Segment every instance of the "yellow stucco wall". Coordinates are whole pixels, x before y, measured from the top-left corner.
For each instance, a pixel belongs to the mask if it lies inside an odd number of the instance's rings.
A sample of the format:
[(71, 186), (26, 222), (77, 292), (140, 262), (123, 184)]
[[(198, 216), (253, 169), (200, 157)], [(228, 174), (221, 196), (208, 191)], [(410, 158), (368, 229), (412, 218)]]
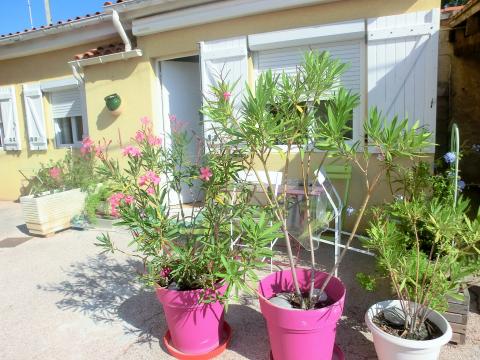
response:
[[(66, 149), (55, 149), (53, 122), (50, 115), (50, 108), (47, 96), (44, 96), (44, 106), (48, 144), (48, 150), (42, 151), (30, 151), (26, 129), (25, 110), (23, 99), (22, 84), (37, 83), (42, 81), (68, 77), (72, 77), (72, 71), (67, 62), (73, 60), (73, 55), (100, 45), (97, 42), (31, 56), (0, 61), (0, 86), (15, 85), (17, 109), (21, 141), (21, 151), (6, 151), (0, 150), (0, 173), (1, 177), (0, 190), (0, 200), (15, 200), (25, 189), (27, 182), (21, 174), (20, 170), (27, 176), (31, 176), (34, 170), (38, 168), (40, 162), (46, 162), (50, 159), (58, 160), (64, 156)], [(103, 40), (101, 44), (110, 42)]]
[[(113, 140), (112, 148), (118, 151), (120, 136), (124, 145), (138, 127), (138, 119), (144, 115), (152, 117), (156, 124), (160, 124), (160, 96), (158, 90), (158, 82), (154, 68), (157, 59), (167, 59), (196, 54), (199, 41), (326, 23), (363, 18), (397, 14), (440, 7), (440, 0), (345, 0), (337, 2), (246, 17), (166, 32), (138, 38), (138, 46), (144, 53), (143, 57), (128, 60), (90, 66), (84, 69), (89, 132), (90, 136), (96, 140), (104, 138)], [(28, 150), (21, 86), (26, 83), (71, 76), (71, 71), (67, 63), (74, 54), (101, 44), (89, 44), (33, 56), (3, 61), (0, 61), (0, 86), (15, 84), (22, 144), (22, 152), (8, 152), (0, 151), (0, 173), (2, 180), (0, 188), (0, 200), (12, 200), (18, 198), (22, 184), (22, 178), (18, 170), (23, 169), (28, 173), (38, 167), (38, 163), (62, 157), (65, 149), (54, 149), (52, 122), (46, 116), (49, 141), (48, 151), (32, 152)], [(122, 115), (115, 117), (105, 109), (104, 96), (117, 92), (122, 99)]]

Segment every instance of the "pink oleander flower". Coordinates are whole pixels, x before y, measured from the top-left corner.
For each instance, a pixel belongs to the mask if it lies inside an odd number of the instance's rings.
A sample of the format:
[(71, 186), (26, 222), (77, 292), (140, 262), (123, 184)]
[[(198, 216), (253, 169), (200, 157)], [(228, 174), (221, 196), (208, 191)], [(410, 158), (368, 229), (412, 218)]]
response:
[(127, 205), (131, 205), (134, 201), (134, 197), (132, 195), (129, 195), (125, 196), (124, 200)]
[(150, 123), (150, 118), (147, 116), (145, 116), (141, 118), (140, 121), (142, 125), (149, 125)]
[(171, 130), (175, 133), (180, 132), (183, 128), (185, 126), (185, 122), (182, 121), (178, 119), (177, 118), (175, 115), (171, 114), (170, 113), (169, 118), (171, 125)]
[(154, 171), (150, 170), (146, 172), (146, 177), (147, 175), (149, 179), (154, 185), (158, 185), (160, 182), (160, 178)]
[(140, 157), (142, 154), (140, 149), (136, 147), (129, 145), (122, 150), (123, 155), (125, 156)]
[(213, 174), (209, 168), (207, 167), (201, 167), (200, 170), (200, 179), (201, 179), (205, 181), (209, 181)]
[(140, 143), (144, 141), (145, 139), (145, 135), (143, 131), (139, 130), (136, 132), (135, 139), (136, 141)]
[(146, 174), (139, 177), (138, 184), (140, 186), (149, 185), (153, 184), (154, 185), (158, 185), (160, 182), (160, 176), (155, 173), (154, 171), (150, 170), (149, 170), (145, 173)]
[(60, 175), (61, 171), (61, 169), (57, 167), (53, 167), (48, 170), (50, 177), (54, 179), (58, 179)]
[(82, 141), (82, 145), (80, 149), (81, 154), (84, 155), (93, 151), (94, 147), (94, 143), (92, 139), (91, 138), (87, 136)]
[(148, 187), (146, 190), (146, 191), (148, 195), (152, 195), (156, 192), (155, 191), (153, 187)]
[(172, 271), (172, 269), (168, 267), (164, 268), (160, 271), (160, 276), (164, 278), (168, 278), (168, 277)]
[(125, 199), (125, 194), (121, 193), (115, 193), (110, 196), (108, 200), (108, 201), (110, 205), (110, 212), (112, 216), (116, 216), (117, 217), (119, 216), (118, 207), (119, 207), (122, 200), (123, 199)]
[(161, 146), (162, 142), (162, 139), (160, 137), (152, 135), (148, 135), (147, 140), (149, 144), (149, 145), (154, 146)]
[(103, 146), (99, 145), (95, 147), (95, 156), (97, 157), (101, 157), (105, 150), (106, 150), (106, 146)]
[(230, 99), (231, 95), (231, 93), (227, 91), (228, 92), (224, 92), (223, 95), (224, 100), (227, 101)]

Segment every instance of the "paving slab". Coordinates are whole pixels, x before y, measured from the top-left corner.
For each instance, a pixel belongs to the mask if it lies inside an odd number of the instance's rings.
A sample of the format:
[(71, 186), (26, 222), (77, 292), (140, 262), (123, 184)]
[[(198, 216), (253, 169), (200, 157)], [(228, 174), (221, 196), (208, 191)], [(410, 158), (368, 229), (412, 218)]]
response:
[[(141, 286), (136, 280), (136, 273), (141, 265), (137, 261), (122, 254), (100, 254), (94, 243), (101, 230), (92, 229), (87, 231), (67, 230), (48, 238), (31, 237), (24, 226), (19, 203), (0, 202), (0, 359), (12, 360), (39, 359), (86, 359), (173, 359), (166, 352), (161, 340), (166, 329), (162, 308), (158, 303), (152, 290)], [(371, 337), (363, 321), (364, 313), (370, 304), (388, 297), (388, 289), (376, 294), (367, 293), (357, 285), (353, 277), (357, 271), (373, 270), (373, 259), (365, 255), (349, 254), (341, 267), (340, 276), (347, 286), (346, 309), (338, 327), (337, 340), (349, 360), (363, 360), (376, 358)], [(269, 347), (265, 325), (259, 310), (256, 298), (244, 295), (238, 302), (230, 305), (226, 317), (233, 329), (233, 338), (230, 348), (217, 359), (246, 359), (263, 360), (267, 358)], [(480, 359), (480, 317), (477, 305), (478, 297), (473, 295), (467, 342), (465, 346), (448, 346), (442, 351), (441, 360), (455, 360)], [(333, 248), (322, 246), (317, 252), (318, 261), (325, 268), (331, 265)], [(109, 230), (113, 239), (121, 246), (125, 246), (130, 239), (128, 232), (119, 229)], [(18, 240), (9, 240), (10, 246), (1, 247), (1, 241), (9, 238)], [(283, 263), (285, 259), (281, 254), (276, 260)]]

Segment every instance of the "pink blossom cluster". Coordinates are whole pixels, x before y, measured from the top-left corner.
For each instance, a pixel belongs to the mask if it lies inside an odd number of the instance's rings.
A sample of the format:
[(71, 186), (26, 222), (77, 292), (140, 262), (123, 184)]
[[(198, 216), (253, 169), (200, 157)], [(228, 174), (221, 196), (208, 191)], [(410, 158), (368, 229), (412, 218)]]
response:
[(138, 185), (141, 186), (147, 186), (146, 193), (152, 196), (155, 192), (153, 185), (154, 186), (158, 185), (160, 182), (160, 176), (155, 173), (154, 171), (150, 170), (148, 170), (145, 174), (145, 175), (140, 176), (138, 180)]
[(58, 179), (59, 178), (61, 173), (61, 169), (57, 167), (53, 167), (48, 170), (50, 177), (54, 179)]
[(94, 149), (94, 142), (91, 138), (87, 136), (82, 141), (82, 145), (80, 149), (81, 154), (84, 155), (93, 151)]
[(125, 157), (126, 156), (137, 157), (141, 157), (142, 153), (140, 149), (139, 148), (134, 146), (129, 145), (122, 149), (122, 152)]
[(145, 116), (140, 119), (141, 125), (142, 123), (142, 128), (141, 130), (137, 130), (135, 134), (134, 139), (138, 144), (142, 143), (146, 140), (150, 146), (161, 146), (162, 144), (162, 139), (159, 137), (152, 134), (152, 129), (151, 122), (149, 118)]
[(210, 179), (213, 175), (212, 171), (207, 167), (201, 167), (200, 169), (200, 173), (199, 177), (204, 181), (209, 181)]
[(120, 192), (112, 194), (109, 198), (108, 201), (110, 205), (110, 212), (112, 216), (119, 216), (118, 207), (122, 204), (122, 200), (126, 205), (131, 205), (134, 201), (134, 197), (131, 195), (127, 195), (123, 193)]

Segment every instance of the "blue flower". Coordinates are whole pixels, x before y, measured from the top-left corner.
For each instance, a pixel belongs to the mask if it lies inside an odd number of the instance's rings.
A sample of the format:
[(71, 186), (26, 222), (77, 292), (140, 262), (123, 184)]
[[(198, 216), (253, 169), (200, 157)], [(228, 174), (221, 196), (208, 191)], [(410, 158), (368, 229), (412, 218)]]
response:
[(444, 156), (444, 159), (446, 163), (451, 164), (456, 160), (456, 156), (455, 153), (451, 152), (447, 152)]
[(462, 192), (464, 189), (466, 185), (466, 183), (462, 180), (458, 180), (457, 185), (459, 191)]
[(355, 211), (355, 209), (353, 207), (349, 206), (346, 208), (346, 212), (347, 216), (351, 216)]

